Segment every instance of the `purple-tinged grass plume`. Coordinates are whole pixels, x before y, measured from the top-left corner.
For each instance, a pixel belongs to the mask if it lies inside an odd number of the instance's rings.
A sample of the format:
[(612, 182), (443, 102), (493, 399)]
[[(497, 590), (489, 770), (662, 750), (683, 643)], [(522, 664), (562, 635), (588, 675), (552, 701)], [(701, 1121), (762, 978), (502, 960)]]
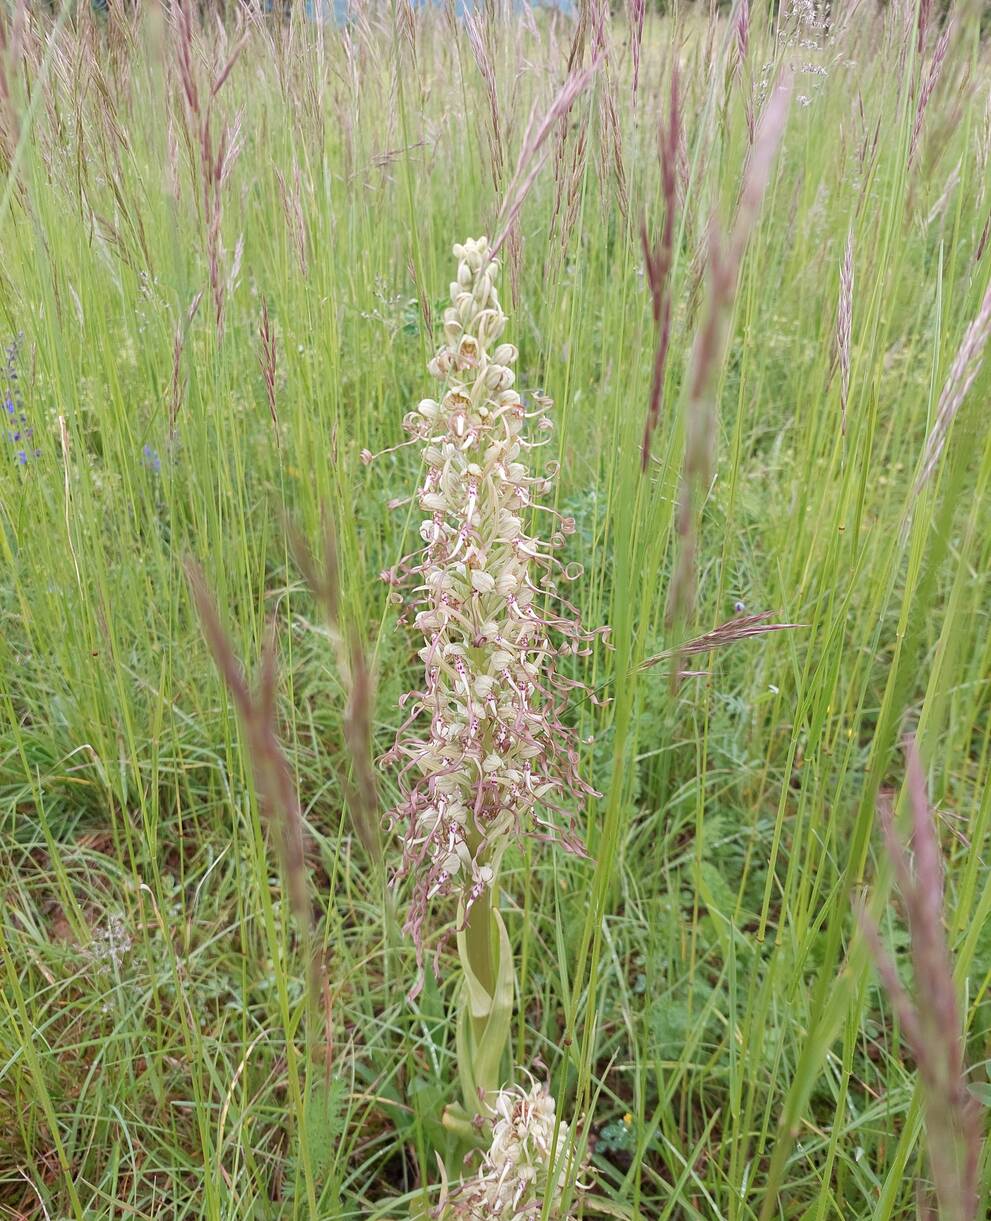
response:
[(929, 22), (931, 17), (933, 0), (919, 0), (917, 20), (917, 53), (921, 56), (925, 48)]
[(230, 693), (244, 730), (262, 813), (273, 831), (286, 879), (292, 910), (303, 931), (311, 929), (312, 917), (305, 877), (303, 820), (293, 776), (278, 736), (276, 705), (276, 684), (277, 670), (274, 632), (268, 632), (263, 652), (257, 691), (252, 693), (243, 670), (235, 655), (200, 566), (189, 560), (186, 565), (186, 575), (206, 640), (219, 672)]
[(734, 25), (736, 36), (736, 59), (735, 70), (741, 70), (745, 64), (749, 47), (750, 27), (750, 11), (749, 0), (738, 0), (737, 8), (734, 19)]
[(490, 43), (491, 33), (491, 23), (478, 12), (469, 9), (465, 11), (463, 18), (465, 33), (483, 84), (488, 105), (488, 128), (489, 154), (487, 160), (495, 190), (501, 190), (505, 161), (505, 138), (498, 90), (497, 73)]
[(658, 133), (658, 146), (664, 207), (664, 222), (659, 240), (652, 250), (645, 223), (641, 229), (641, 240), (657, 338), (649, 404), (641, 450), (642, 468), (646, 472), (649, 463), (651, 440), (660, 418), (665, 374), (670, 343), (672, 299), (671, 284), (674, 244), (674, 223), (677, 200), (677, 163), (681, 137), (677, 65), (672, 68), (668, 124), (661, 123)]
[(789, 115), (792, 89), (790, 74), (779, 80), (766, 104), (759, 123), (744, 176), (736, 216), (728, 238), (724, 242), (713, 221), (710, 226), (708, 260), (708, 293), (704, 317), (692, 350), (685, 397), (685, 448), (676, 522), (679, 544), (677, 561), (669, 592), (668, 623), (687, 620), (694, 608), (696, 593), (696, 516), (700, 500), (711, 479), (715, 458), (716, 432), (716, 389), (726, 350), (728, 322), (745, 251), (757, 221)]
[(629, 0), (629, 21), (631, 33), (630, 37), (633, 68), (632, 82), (631, 87), (633, 100), (635, 104), (638, 91), (641, 53), (646, 6), (646, 0)]
[(242, 146), (240, 113), (231, 121), (217, 124), (214, 112), (216, 99), (230, 75), (248, 37), (242, 30), (230, 53), (211, 62), (208, 77), (203, 81), (198, 67), (193, 8), (190, 0), (183, 0), (174, 7), (176, 62), (181, 104), (179, 112), (194, 186), (199, 196), (198, 205), (203, 227), (210, 288), (218, 343), (223, 337), (227, 296), (237, 282), (243, 249), (243, 234), (228, 261), (222, 228), (226, 187)]
[(292, 182), (291, 186), (287, 184), (286, 178), (279, 169), (275, 168), (283, 210), (291, 240), (295, 251), (301, 276), (306, 280), (308, 273), (307, 236), (305, 218), (302, 203), (302, 183), (299, 163), (294, 161)]
[(908, 165), (912, 165), (917, 151), (927, 107), (938, 82), (948, 47), (952, 29), (952, 22), (948, 22), (934, 49), (928, 72), (919, 94), (910, 142)]
[(983, 1140), (980, 1104), (967, 1088), (964, 1058), (964, 1035), (954, 979), (953, 963), (943, 925), (943, 876), (934, 817), (929, 805), (923, 769), (915, 743), (910, 739), (907, 745), (907, 786), (912, 815), (911, 843), (915, 867), (896, 831), (890, 802), (878, 806), (885, 842), (908, 918), (915, 997), (909, 996), (870, 916), (862, 909), (859, 914), (861, 927), (916, 1064), (923, 1087), (925, 1127), (935, 1189), (943, 1221), (976, 1221), (978, 1214), (978, 1170)]
[(991, 284), (989, 284), (977, 314), (966, 331), (943, 386), (936, 412), (935, 421), (926, 441), (919, 472), (913, 490), (912, 503), (930, 478), (938, 463), (953, 422), (982, 366), (985, 348), (991, 333)]
[(501, 228), (489, 251), (489, 257), (494, 259), (508, 238), (523, 205), (550, 151), (545, 146), (548, 137), (558, 123), (566, 117), (577, 100), (590, 85), (602, 63), (602, 55), (599, 51), (585, 69), (572, 69), (538, 123), (535, 112), (531, 114), (523, 138), (515, 169), (505, 194), (499, 216)]
[(800, 629), (806, 625), (791, 623), (768, 623), (772, 612), (761, 612), (756, 614), (736, 616), (706, 633), (646, 659), (638, 665), (640, 670), (652, 668), (664, 661), (674, 658), (704, 654), (733, 644), (739, 641), (775, 632)]
[(277, 359), (277, 347), (275, 333), (269, 312), (267, 299), (263, 297), (261, 318), (259, 326), (259, 340), (258, 361), (264, 382), (269, 413), (275, 432), (277, 444), (279, 443), (277, 400), (276, 393)]
[(20, 135), (20, 122), (15, 105), (12, 82), (15, 76), (16, 62), (12, 39), (7, 31), (8, 12), (6, 7), (0, 13), (0, 154), (7, 163), (13, 160)]
[(350, 774), (343, 781), (346, 802), (354, 828), (372, 864), (379, 868), (383, 858), (380, 823), (380, 807), (372, 758), (372, 719), (375, 697), (374, 679), (359, 633), (355, 630), (348, 632), (342, 620), (341, 580), (336, 530), (328, 517), (324, 527), (322, 567), (318, 566), (302, 535), (293, 530), (291, 537), (293, 555), (314, 597), (322, 608), (335, 657), (339, 679), (347, 692), (343, 729), (350, 760)]
[(199, 290), (194, 295), (188, 308), (177, 324), (173, 341), (173, 351), (172, 368), (168, 396), (169, 439), (175, 442), (178, 417), (185, 397), (186, 383), (182, 370), (182, 359), (189, 331), (203, 296), (203, 291)]
[(845, 437), (847, 430), (847, 418), (851, 369), (851, 344), (854, 279), (853, 252), (853, 232), (852, 227), (848, 233), (840, 276), (840, 289), (836, 329), (837, 354), (840, 370), (841, 432)]
[(620, 123), (617, 79), (609, 69), (608, 57), (604, 54), (603, 84), (599, 92), (599, 104), (601, 137), (598, 148), (601, 178), (605, 182), (611, 169), (616, 188), (614, 199), (624, 223), (629, 213), (629, 198), (623, 148), (622, 128)]

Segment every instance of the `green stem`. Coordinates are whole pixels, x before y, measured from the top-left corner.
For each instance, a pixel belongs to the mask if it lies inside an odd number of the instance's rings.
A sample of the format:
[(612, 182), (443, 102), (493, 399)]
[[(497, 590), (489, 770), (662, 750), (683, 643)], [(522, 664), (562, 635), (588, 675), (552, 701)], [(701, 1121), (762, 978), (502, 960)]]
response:
[(505, 1062), (509, 1048), (515, 991), (514, 969), (510, 944), (492, 889), (487, 889), (473, 904), (458, 935), (459, 956), (464, 973), (458, 1021), (457, 1050), (464, 1106), (448, 1108), (444, 1116), (447, 1125), (467, 1138), (473, 1138), (473, 1121), (481, 1117), (491, 1117), (491, 1100), (504, 1083)]
[[(495, 986), (495, 962), (493, 953), (494, 929), (491, 891), (487, 889), (474, 903), (468, 915), (466, 934), (467, 958), (475, 975), (489, 994), (493, 994)], [(482, 1031), (474, 1028), (473, 1032), (478, 1039)]]

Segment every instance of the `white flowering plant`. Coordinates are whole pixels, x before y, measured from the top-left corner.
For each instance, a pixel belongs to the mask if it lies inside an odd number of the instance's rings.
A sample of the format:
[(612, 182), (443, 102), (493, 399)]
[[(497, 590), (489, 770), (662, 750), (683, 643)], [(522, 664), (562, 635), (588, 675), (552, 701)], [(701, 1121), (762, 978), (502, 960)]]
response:
[[(515, 386), (516, 347), (501, 340), (507, 323), (495, 286), (499, 268), (485, 237), (453, 247), (458, 269), (444, 317), (444, 343), (427, 367), (444, 385), (439, 399), (425, 398), (403, 423), (423, 455), (421, 547), (384, 575), (390, 583), (412, 587), (407, 616), (422, 639), (423, 686), (402, 698), (407, 717), (386, 760), (397, 765), (401, 797), (389, 818), (402, 829), (404, 852), (396, 877), (411, 884), (405, 931), (415, 943), (418, 969), (411, 1000), (423, 984), (426, 920), (435, 902), (447, 898), (456, 902), (454, 929), (463, 975), (456, 1042), (463, 1101), (445, 1112), (445, 1123), (463, 1135), (492, 1142), (476, 1181), (451, 1196), (451, 1216), (524, 1216), (541, 1180), (537, 1161), (554, 1163), (568, 1125), (557, 1124), (557, 1144), (544, 1131), (555, 1106), (547, 1091), (507, 1092), (508, 1038), (516, 985), (510, 943), (497, 903), (501, 862), (508, 847), (527, 836), (585, 854), (575, 828), (575, 812), (594, 791), (579, 775), (579, 740), (563, 716), (569, 694), (585, 685), (557, 670), (558, 659), (587, 653), (598, 632), (588, 632), (562, 589), (582, 572), (557, 557), (575, 523), (543, 502), (558, 468), (550, 461), (539, 474), (533, 471), (534, 454), (550, 442), (552, 400), (538, 392), (525, 401)], [(433, 961), (436, 972), (450, 930), (440, 938)], [(545, 538), (534, 525), (544, 521), (551, 523)]]
[(452, 1190), (443, 1182), (437, 1214), (451, 1221), (482, 1221), (489, 1218), (519, 1218), (540, 1216), (549, 1198), (551, 1217), (561, 1218), (569, 1175), (575, 1159), (569, 1152), (571, 1141), (568, 1124), (556, 1117), (554, 1099), (543, 1085), (533, 1084), (530, 1088), (512, 1087), (499, 1092), (493, 1104), (494, 1116), (491, 1127), (491, 1145), (484, 1151), (479, 1171)]

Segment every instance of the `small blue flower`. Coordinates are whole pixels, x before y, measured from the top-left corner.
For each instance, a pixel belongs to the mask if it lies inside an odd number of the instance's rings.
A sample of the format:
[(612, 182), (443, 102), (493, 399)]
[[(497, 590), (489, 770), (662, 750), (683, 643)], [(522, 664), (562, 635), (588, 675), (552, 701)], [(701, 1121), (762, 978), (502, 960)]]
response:
[(149, 444), (145, 444), (142, 451), (143, 455), (143, 463), (146, 468), (156, 474), (160, 473), (161, 469), (161, 460), (159, 455), (155, 449)]
[[(3, 396), (3, 404), (12, 428), (6, 431), (6, 439), (14, 446), (23, 445), (33, 437), (34, 429), (28, 426), (28, 416), (24, 408), (23, 398), (18, 386), (18, 376), (17, 363), (20, 344), (22, 336), (18, 336), (7, 348), (5, 365), (0, 376), (6, 385), (2, 392)], [(31, 458), (40, 456), (41, 449), (15, 448), (14, 460), (17, 465), (26, 466)]]

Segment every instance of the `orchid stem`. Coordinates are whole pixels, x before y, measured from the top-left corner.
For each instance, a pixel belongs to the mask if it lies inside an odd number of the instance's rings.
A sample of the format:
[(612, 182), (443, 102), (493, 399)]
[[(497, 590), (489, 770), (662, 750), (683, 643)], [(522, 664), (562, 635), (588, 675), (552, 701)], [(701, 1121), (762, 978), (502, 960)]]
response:
[(486, 888), (471, 907), (467, 918), (466, 939), (468, 958), (475, 975), (490, 994), (494, 991), (495, 981), (495, 962), (493, 952), (494, 933), (491, 889)]

